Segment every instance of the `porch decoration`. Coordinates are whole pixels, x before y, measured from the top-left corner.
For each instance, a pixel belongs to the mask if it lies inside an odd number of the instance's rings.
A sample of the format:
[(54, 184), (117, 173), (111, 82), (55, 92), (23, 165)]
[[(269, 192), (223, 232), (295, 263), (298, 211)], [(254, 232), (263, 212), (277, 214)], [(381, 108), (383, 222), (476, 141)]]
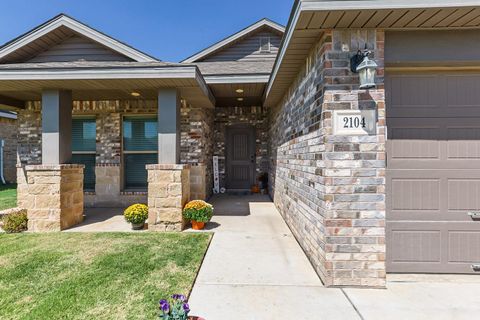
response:
[(124, 212), (124, 217), (126, 221), (132, 224), (132, 229), (135, 230), (140, 230), (144, 228), (145, 222), (147, 220), (148, 216), (148, 206), (144, 204), (134, 204), (127, 208)]
[(180, 294), (173, 294), (170, 300), (163, 299), (159, 301), (160, 319), (165, 320), (205, 320), (197, 317), (189, 317), (190, 308), (187, 301), (185, 296)]
[(205, 223), (210, 221), (213, 215), (213, 209), (214, 209), (212, 205), (202, 200), (193, 200), (186, 204), (183, 211), (183, 215), (185, 219), (191, 220), (192, 224), (192, 228), (195, 230), (203, 230)]

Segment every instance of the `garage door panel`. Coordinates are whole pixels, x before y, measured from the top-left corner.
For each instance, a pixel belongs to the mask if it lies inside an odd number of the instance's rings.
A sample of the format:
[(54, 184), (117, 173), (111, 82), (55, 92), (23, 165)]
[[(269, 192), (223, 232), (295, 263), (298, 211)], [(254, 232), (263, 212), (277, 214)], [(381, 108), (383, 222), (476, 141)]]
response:
[(433, 74), (425, 75), (403, 74), (391, 74), (385, 79), (387, 110), (387, 117), (405, 118), (411, 118), (413, 114), (418, 117), (460, 117), (480, 116), (480, 75), (476, 74)]
[(480, 118), (457, 118), (453, 119), (447, 118), (387, 118), (388, 129), (387, 144), (387, 159), (388, 167), (394, 169), (398, 168), (407, 169), (454, 169), (458, 168), (471, 169), (480, 168), (480, 132)]
[(468, 213), (472, 211), (480, 211), (480, 170), (409, 170), (389, 169), (386, 176), (387, 182), (387, 196), (386, 200), (387, 212), (387, 221), (405, 221), (409, 220), (426, 221), (473, 221)]
[[(385, 82), (387, 96), (386, 96), (388, 108), (387, 111), (387, 116), (398, 117), (408, 117), (413, 112), (420, 114), (429, 115), (442, 112), (442, 97), (439, 97), (437, 90), (439, 86), (439, 77), (436, 75), (417, 75), (413, 76), (393, 75), (387, 78)], [(390, 90), (390, 88), (395, 88), (395, 90)]]
[(430, 222), (407, 221), (405, 222), (390, 222), (387, 226), (387, 265), (387, 272), (466, 273), (473, 273), (472, 264), (480, 263), (480, 229), (479, 225), (465, 222), (438, 222), (434, 223)]

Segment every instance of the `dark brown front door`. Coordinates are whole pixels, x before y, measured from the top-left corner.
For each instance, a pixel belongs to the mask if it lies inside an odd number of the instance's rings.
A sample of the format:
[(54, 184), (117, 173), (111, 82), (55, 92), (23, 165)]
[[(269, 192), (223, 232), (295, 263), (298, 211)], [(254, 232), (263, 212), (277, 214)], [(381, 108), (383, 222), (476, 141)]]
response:
[(253, 126), (234, 126), (227, 128), (226, 136), (226, 185), (227, 189), (250, 189), (254, 182), (255, 164), (255, 132)]

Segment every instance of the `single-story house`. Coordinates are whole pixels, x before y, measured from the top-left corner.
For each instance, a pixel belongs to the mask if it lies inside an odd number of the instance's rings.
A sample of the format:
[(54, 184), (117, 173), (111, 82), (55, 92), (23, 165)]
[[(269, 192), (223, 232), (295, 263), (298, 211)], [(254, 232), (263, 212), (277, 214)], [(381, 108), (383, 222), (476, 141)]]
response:
[[(183, 230), (181, 208), (189, 198), (208, 198), (214, 189), (225, 188), (227, 192), (249, 190), (259, 177), (268, 174), (268, 187), (271, 197), (326, 286), (385, 287), (386, 272), (429, 273), (475, 273), (480, 271), (480, 112), (480, 3), (470, 0), (314, 1), (296, 0), (286, 29), (266, 18), (178, 63), (166, 63), (131, 47), (63, 14), (0, 47), (0, 102), (18, 109), (18, 202), (28, 210), (30, 231), (61, 230), (81, 221), (84, 206), (125, 206), (134, 202), (149, 201), (149, 229), (157, 231)], [(364, 49), (370, 52), (368, 58), (375, 62), (358, 75), (360, 61), (366, 64)], [(213, 158), (218, 159), (218, 180), (213, 178)], [(373, 75), (376, 70), (374, 82), (365, 84), (365, 75)]]
[(17, 144), (17, 116), (15, 112), (0, 109), (0, 185), (6, 183), (15, 183), (16, 181)]

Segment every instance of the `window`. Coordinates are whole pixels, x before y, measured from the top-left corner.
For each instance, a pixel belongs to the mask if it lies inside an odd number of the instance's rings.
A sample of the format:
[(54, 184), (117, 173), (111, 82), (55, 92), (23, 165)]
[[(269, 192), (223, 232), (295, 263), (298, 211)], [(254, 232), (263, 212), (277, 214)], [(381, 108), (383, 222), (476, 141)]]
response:
[(146, 165), (158, 163), (158, 141), (157, 118), (153, 116), (125, 116), (123, 120), (123, 149), (124, 175), (125, 189), (139, 189), (143, 190), (147, 188), (147, 174)]
[(72, 120), (72, 163), (81, 164), (85, 165), (84, 174), (84, 190), (95, 190), (95, 174), (96, 152), (96, 118), (88, 118), (76, 118)]
[(260, 40), (260, 52), (263, 53), (269, 53), (271, 51), (270, 44), (270, 37), (261, 37)]

